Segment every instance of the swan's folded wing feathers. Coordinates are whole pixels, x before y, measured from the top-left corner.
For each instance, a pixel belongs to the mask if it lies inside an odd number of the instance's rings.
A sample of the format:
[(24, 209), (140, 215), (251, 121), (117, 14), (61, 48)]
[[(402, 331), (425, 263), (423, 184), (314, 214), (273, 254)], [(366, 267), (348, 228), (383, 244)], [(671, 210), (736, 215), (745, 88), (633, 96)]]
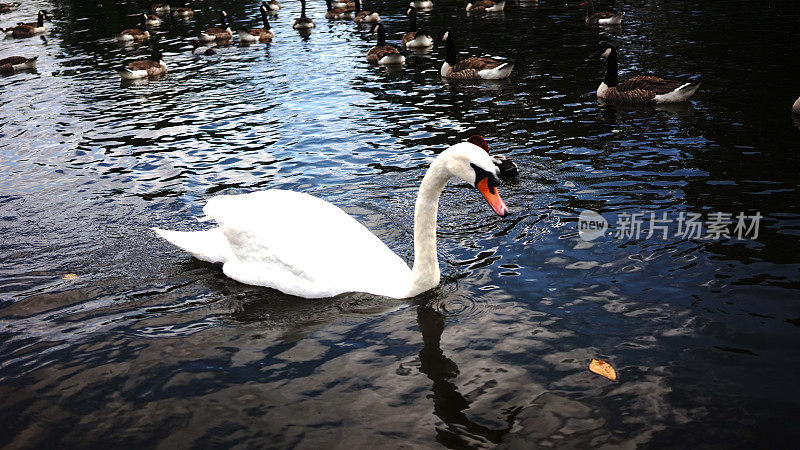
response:
[[(359, 286), (371, 286), (384, 280), (387, 273), (409, 273), (408, 266), (364, 226), (335, 205), (307, 194), (281, 190), (270, 190), (235, 196), (222, 195), (210, 199), (203, 212), (218, 222), (238, 261), (249, 266), (238, 266), (247, 273), (248, 283), (274, 287), (267, 272), (285, 272), (288, 277), (311, 281), (314, 288), (335, 290), (336, 286), (348, 286), (345, 292)], [(232, 262), (230, 267), (223, 268), (226, 273), (233, 272), (238, 264)], [(264, 274), (258, 276), (256, 268), (263, 265)], [(263, 281), (252, 280), (254, 276)], [(365, 293), (374, 289), (363, 289)], [(241, 277), (228, 275), (236, 279)]]

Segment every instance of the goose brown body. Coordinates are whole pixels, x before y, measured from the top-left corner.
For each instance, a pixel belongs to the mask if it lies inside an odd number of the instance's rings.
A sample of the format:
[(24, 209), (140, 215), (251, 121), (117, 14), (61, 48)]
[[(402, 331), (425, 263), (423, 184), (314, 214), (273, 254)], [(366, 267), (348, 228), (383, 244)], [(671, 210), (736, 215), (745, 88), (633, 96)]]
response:
[(144, 42), (149, 40), (149, 32), (147, 31), (136, 28), (128, 29), (122, 31), (119, 35), (126, 36), (130, 36), (134, 42)]
[(494, 69), (506, 63), (489, 58), (483, 57), (471, 57), (459, 61), (454, 65), (451, 68), (447, 78), (472, 80), (473, 79), (481, 79), (479, 72), (483, 70), (489, 70)]
[(129, 64), (127, 68), (132, 71), (139, 71), (143, 70), (147, 72), (148, 77), (153, 77), (158, 76), (166, 72), (166, 68), (158, 61), (148, 60), (138, 60), (140, 61), (135, 61)]
[(0, 13), (8, 13), (13, 11), (17, 9), (20, 4), (20, 3), (15, 2), (13, 3), (0, 3)]
[(467, 10), (471, 13), (485, 13), (487, 9), (494, 7), (496, 4), (496, 2), (489, 0), (479, 0), (481, 1), (474, 2), (470, 4)]
[(35, 67), (36, 57), (32, 58), (27, 58), (19, 56), (12, 56), (0, 60), (0, 74), (13, 74), (17, 70), (31, 69)]
[(620, 101), (628, 103), (648, 103), (653, 101), (656, 95), (669, 93), (681, 87), (684, 83), (672, 80), (668, 80), (654, 76), (638, 76), (622, 82), (617, 87), (609, 87), (605, 92), (602, 98), (613, 101)]
[(394, 54), (399, 54), (399, 52), (396, 48), (392, 46), (385, 45), (383, 46), (376, 46), (370, 49), (367, 54), (367, 61), (374, 64), (378, 63), (380, 60), (386, 56)]

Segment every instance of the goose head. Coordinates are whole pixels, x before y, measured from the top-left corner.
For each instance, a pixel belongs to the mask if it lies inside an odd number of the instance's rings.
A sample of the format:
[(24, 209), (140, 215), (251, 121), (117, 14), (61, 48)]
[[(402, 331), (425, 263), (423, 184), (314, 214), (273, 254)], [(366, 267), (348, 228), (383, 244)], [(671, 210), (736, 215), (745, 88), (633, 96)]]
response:
[(220, 10), (219, 14), (220, 16), (221, 28), (225, 29), (228, 28), (228, 23), (227, 19), (228, 13), (224, 10)]
[(444, 29), (442, 30), (441, 30), (436, 40), (438, 42), (447, 42), (450, 38), (450, 34), (451, 34), (449, 29)]
[(599, 57), (604, 59), (608, 58), (614, 48), (610, 43), (603, 41), (598, 44), (597, 50), (594, 54), (590, 55), (590, 58), (595, 58)]
[(502, 199), (497, 189), (500, 183), (500, 169), (489, 154), (488, 145), (482, 137), (476, 135), (471, 137), (468, 141), (453, 145), (440, 155), (444, 160), (444, 167), (450, 174), (475, 187), (482, 195), (496, 214), (502, 217), (509, 215), (509, 210)]

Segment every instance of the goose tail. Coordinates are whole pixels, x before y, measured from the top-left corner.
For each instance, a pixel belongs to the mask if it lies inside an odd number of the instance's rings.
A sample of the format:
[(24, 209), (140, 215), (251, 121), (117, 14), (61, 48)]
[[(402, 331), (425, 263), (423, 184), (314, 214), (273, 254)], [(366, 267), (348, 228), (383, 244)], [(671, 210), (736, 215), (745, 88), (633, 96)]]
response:
[(610, 19), (609, 24), (613, 25), (617, 25), (621, 24), (623, 17), (625, 14), (625, 12), (619, 12), (621, 13), (615, 15)]

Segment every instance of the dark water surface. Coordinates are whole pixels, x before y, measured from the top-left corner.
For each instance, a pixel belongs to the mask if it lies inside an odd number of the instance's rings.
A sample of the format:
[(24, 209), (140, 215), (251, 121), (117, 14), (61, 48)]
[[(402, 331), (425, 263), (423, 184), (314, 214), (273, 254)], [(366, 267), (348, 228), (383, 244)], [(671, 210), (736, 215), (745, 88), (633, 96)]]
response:
[[(800, 92), (796, 38), (800, 9), (790, 2), (619, 1), (613, 6), (627, 12), (622, 28), (607, 30), (585, 28), (578, 1), (508, 4), (504, 14), (466, 20), (463, 2), (440, 0), (419, 22), (434, 32), (448, 26), (459, 36), (463, 54), (508, 56), (518, 63), (508, 83), (447, 84), (438, 75), (444, 49), (411, 56), (399, 72), (368, 66), (363, 55), (376, 41), (366, 27), (324, 21), (324, 1), (308, 3), (319, 27), (306, 39), (290, 28), (300, 3), (289, 0), (273, 23), (278, 38), (270, 45), (224, 47), (216, 58), (194, 59), (186, 38), (216, 23), (217, 6), (224, 4), (234, 22), (256, 25), (258, 1), (196, 2), (196, 19), (184, 24), (169, 20), (158, 34), (170, 74), (147, 84), (122, 86), (113, 68), (149, 50), (116, 44), (113, 33), (136, 24), (134, 2), (26, 1), (19, 11), (0, 16), (0, 27), (31, 19), (43, 7), (54, 19), (46, 39), (1, 40), (0, 56), (39, 55), (38, 71), (0, 79), (0, 446), (245, 447), (489, 447), (496, 446), (791, 447), (798, 437), (800, 349), (800, 133), (788, 110)], [(359, 294), (311, 301), (237, 283), (157, 238), (148, 227), (195, 229), (206, 198), (279, 187), (311, 193), (346, 208), (408, 261), (412, 255), (412, 210), (418, 184), (432, 155), (473, 134), (485, 135), (494, 152), (509, 154), (520, 167), (520, 177), (500, 189), (515, 214), (505, 220), (494, 216), (475, 190), (455, 183), (446, 189), (440, 210), (440, 259), (444, 278), (439, 290), (401, 302)], [(700, 76), (704, 83), (692, 103), (671, 108), (600, 106), (594, 93), (605, 71), (602, 61), (585, 59), (602, 39), (619, 45), (623, 75)], [(613, 238), (615, 217), (624, 212), (762, 214), (759, 237), (754, 239)], [(588, 243), (577, 235), (577, 214), (593, 208), (613, 223), (608, 235)], [(380, 11), (394, 43), (405, 29), (405, 2), (367, 2)], [(619, 370), (616, 384), (586, 370), (592, 357), (607, 360)]]

